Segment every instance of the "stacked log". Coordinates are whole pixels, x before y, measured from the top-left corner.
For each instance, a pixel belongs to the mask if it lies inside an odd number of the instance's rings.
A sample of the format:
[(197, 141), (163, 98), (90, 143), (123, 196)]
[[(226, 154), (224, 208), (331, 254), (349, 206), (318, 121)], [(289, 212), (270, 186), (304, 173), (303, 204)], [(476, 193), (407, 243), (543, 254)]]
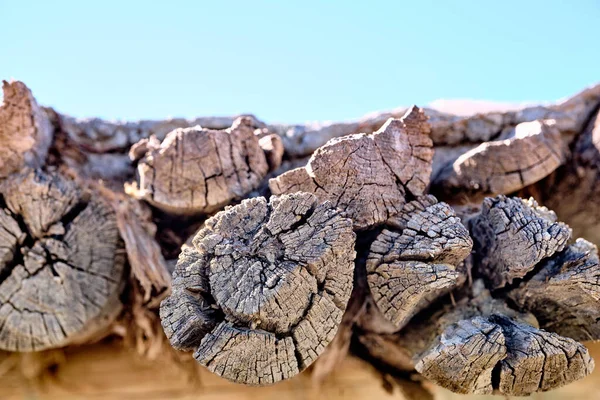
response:
[(268, 125), (251, 116), (119, 123), (99, 120), (78, 120), (37, 105), (29, 89), (21, 82), (5, 83), (0, 119), (0, 324), (0, 348), (13, 352), (35, 352), (96, 341), (137, 323), (148, 332), (159, 319), (164, 333), (174, 350), (193, 353), (195, 360), (223, 378), (250, 385), (265, 385), (288, 379), (309, 368), (317, 379), (329, 373), (350, 350), (362, 355), (388, 374), (418, 373), (424, 378), (457, 393), (524, 395), (555, 389), (589, 375), (595, 364), (582, 341), (600, 340), (600, 270), (597, 248), (600, 216), (596, 184), (600, 167), (600, 86), (588, 89), (563, 103), (508, 112), (459, 117), (413, 106), (342, 123), (299, 125)]

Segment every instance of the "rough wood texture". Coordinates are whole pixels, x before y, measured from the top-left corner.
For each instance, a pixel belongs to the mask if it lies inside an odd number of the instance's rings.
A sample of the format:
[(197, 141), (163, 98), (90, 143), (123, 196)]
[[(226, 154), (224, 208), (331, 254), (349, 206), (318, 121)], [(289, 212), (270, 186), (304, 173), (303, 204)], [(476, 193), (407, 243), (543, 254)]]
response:
[(398, 214), (405, 202), (405, 194), (409, 193), (414, 196), (421, 196), (429, 182), (433, 153), (428, 124), (422, 110), (412, 107), (401, 120), (390, 119), (374, 135), (358, 134), (332, 140), (315, 152), (306, 167), (290, 171), (270, 180), (269, 184), (273, 194), (291, 193), (300, 191), (314, 193), (321, 199), (330, 201), (343, 210), (353, 220), (355, 229), (360, 230), (378, 225)]
[(119, 294), (123, 286), (124, 254), (113, 209), (98, 197), (82, 192), (74, 182), (55, 174), (31, 171), (21, 176), (14, 176), (2, 185), (1, 237), (7, 239), (8, 246), (2, 243), (2, 263), (0, 270), (0, 348), (12, 351), (35, 351), (84, 341), (111, 322), (120, 310)]
[(528, 395), (534, 392), (551, 390), (583, 378), (591, 373), (594, 368), (594, 362), (588, 352), (587, 348), (571, 339), (565, 338), (556, 334), (537, 329), (529, 325), (518, 323), (502, 316), (495, 315), (490, 320), (496, 323), (501, 327), (505, 337), (507, 352), (507, 357), (500, 362), (500, 368), (498, 389), (501, 394), (519, 396)]
[(53, 130), (48, 117), (37, 104), (30, 90), (21, 81), (8, 82), (3, 80), (4, 101), (0, 108), (0, 179), (5, 178), (12, 173), (19, 172), (23, 167), (27, 166), (36, 168), (41, 166), (45, 161), (52, 137)]
[(184, 250), (174, 273), (173, 294), (161, 304), (161, 317), (165, 331), (173, 346), (180, 349), (196, 349), (195, 358), (212, 371), (228, 379), (249, 384), (266, 384), (289, 378), (310, 365), (334, 337), (351, 294), (354, 263), (354, 236), (351, 221), (345, 218), (328, 202), (319, 204), (315, 196), (306, 192), (272, 198), (269, 203), (263, 198), (249, 199), (210, 218), (193, 241), (194, 248)]
[(561, 139), (560, 134), (554, 121), (536, 121), (519, 124), (500, 140), (485, 142), (473, 149), (463, 154), (455, 161), (444, 168), (435, 178), (432, 183), (432, 192), (441, 193), (444, 199), (452, 199), (456, 202), (465, 201), (481, 201), (485, 195), (509, 194), (514, 192), (534, 183), (547, 176), (563, 163), (565, 159), (565, 154), (568, 150), (566, 144)]
[(556, 222), (556, 214), (544, 207), (540, 207), (533, 199), (525, 200), (518, 198), (509, 198), (501, 195), (494, 198), (485, 198), (480, 214), (471, 220), (471, 231), (475, 244), (476, 259), (479, 273), (485, 276), (492, 288), (499, 288), (511, 283), (518, 278), (522, 278), (535, 267), (537, 263), (543, 259), (551, 256), (556, 252), (563, 250), (571, 236), (571, 229), (562, 222)]
[(117, 228), (127, 251), (127, 258), (132, 275), (139, 283), (143, 296), (143, 300), (149, 308), (155, 308), (170, 289), (171, 281), (171, 273), (163, 256), (159, 245), (155, 239), (157, 227), (152, 221), (152, 213), (147, 205), (123, 195), (119, 195), (105, 190), (105, 196), (111, 200), (111, 204), (116, 214)]
[[(548, 119), (556, 120), (558, 129), (563, 133), (570, 134), (580, 133), (590, 114), (600, 102), (600, 84), (586, 89), (565, 100), (555, 104), (526, 107), (518, 110), (503, 112), (493, 112), (464, 116), (455, 115), (428, 108), (423, 109), (431, 124), (431, 137), (436, 147), (451, 148), (466, 144), (477, 144), (498, 138), (506, 129), (510, 129), (520, 123)], [(161, 121), (146, 120), (131, 122), (110, 122), (95, 118), (91, 119), (77, 119), (61, 114), (56, 113), (62, 127), (72, 142), (83, 149), (89, 149), (90, 153), (102, 153), (126, 149), (139, 140), (155, 135), (161, 140), (169, 132), (175, 129), (192, 127), (198, 125), (212, 129), (226, 129), (239, 116), (217, 117), (202, 117), (191, 120), (178, 118)], [(256, 126), (277, 134), (281, 137), (288, 156), (294, 158), (307, 156), (331, 139), (361, 132), (370, 133), (374, 132), (390, 118), (401, 118), (407, 111), (407, 107), (401, 107), (388, 111), (371, 113), (352, 121), (297, 124), (265, 124), (255, 119)], [(49, 114), (54, 112), (47, 108)]]
[(484, 290), (474, 298), (461, 301), (456, 308), (449, 308), (426, 316), (396, 335), (364, 335), (360, 340), (372, 356), (401, 370), (415, 369), (428, 379), (456, 393), (519, 395), (528, 395), (535, 392), (551, 390), (583, 378), (592, 372), (594, 363), (585, 347), (573, 340), (535, 328), (536, 321), (532, 316), (515, 312), (500, 301), (490, 297), (488, 292)]
[[(207, 214), (217, 210), (234, 200), (240, 199), (258, 186), (269, 170), (267, 159), (259, 144), (259, 139), (254, 133), (253, 120), (245, 117), (236, 120), (231, 127), (225, 130), (213, 130), (196, 127), (176, 130), (169, 133), (160, 145), (156, 139), (143, 140), (133, 147), (130, 154), (133, 159), (139, 159), (138, 168), (138, 187), (131, 187), (129, 192), (137, 198), (142, 199), (165, 211), (181, 214)], [(268, 153), (270, 158), (282, 156), (278, 148)], [(272, 160), (271, 165), (277, 164), (277, 160)]]
[(549, 207), (557, 212), (558, 216), (572, 227), (576, 236), (585, 238), (600, 246), (600, 110), (593, 114), (586, 128), (581, 134), (573, 145), (572, 157), (566, 165), (551, 176), (533, 187), (532, 194), (537, 196)]
[(366, 265), (368, 282), (376, 307), (385, 317), (381, 322), (371, 328), (381, 332), (394, 332), (404, 327), (415, 314), (429, 305), (437, 298), (447, 293), (466, 280), (466, 271), (459, 271), (456, 267), (470, 254), (473, 244), (468, 231), (447, 204), (439, 202), (431, 194), (408, 203), (394, 219), (393, 224), (395, 231), (384, 229), (373, 242)]
[(530, 311), (535, 314), (543, 328), (580, 341), (600, 340), (600, 269), (597, 246), (583, 239), (578, 239), (575, 243), (568, 246), (565, 250), (542, 262), (537, 268), (537, 273), (514, 289), (509, 292), (508, 296), (521, 307)]

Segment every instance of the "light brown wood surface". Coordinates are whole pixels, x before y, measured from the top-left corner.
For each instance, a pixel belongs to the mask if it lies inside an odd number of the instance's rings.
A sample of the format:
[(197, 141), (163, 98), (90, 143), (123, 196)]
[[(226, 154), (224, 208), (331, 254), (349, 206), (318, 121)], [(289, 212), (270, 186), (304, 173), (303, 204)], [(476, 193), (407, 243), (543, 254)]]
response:
[[(52, 370), (39, 379), (29, 380), (14, 368), (0, 377), (0, 400), (23, 399), (103, 399), (107, 400), (128, 399), (156, 400), (161, 399), (196, 399), (211, 400), (240, 399), (282, 400), (293, 399), (404, 399), (403, 390), (410, 390), (410, 384), (397, 385), (391, 377), (383, 377), (369, 364), (355, 357), (348, 357), (338, 369), (319, 386), (313, 383), (308, 371), (292, 379), (265, 387), (249, 387), (229, 382), (200, 367), (195, 370), (176, 365), (172, 361), (159, 359), (152, 362), (142, 358), (118, 342), (112, 342), (70, 349)], [(530, 399), (600, 399), (600, 368), (585, 379), (551, 392), (533, 394)], [(435, 399), (502, 399), (496, 396), (463, 396), (429, 385), (435, 395)], [(588, 344), (593, 356), (600, 357), (600, 343)], [(5, 372), (11, 363), (5, 359), (0, 365), (0, 372)]]

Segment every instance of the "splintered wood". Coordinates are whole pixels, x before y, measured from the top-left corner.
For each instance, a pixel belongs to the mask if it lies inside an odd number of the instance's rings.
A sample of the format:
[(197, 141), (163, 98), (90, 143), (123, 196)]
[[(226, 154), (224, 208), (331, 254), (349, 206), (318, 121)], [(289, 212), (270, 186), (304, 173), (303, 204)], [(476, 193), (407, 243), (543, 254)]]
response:
[(406, 193), (416, 196), (422, 195), (429, 181), (429, 176), (431, 172), (432, 144), (429, 134), (430, 129), (422, 110), (413, 107), (401, 120), (390, 119), (376, 132), (371, 135), (361, 134), (334, 139), (315, 151), (307, 166), (290, 171), (270, 180), (270, 187), (273, 194), (278, 194), (302, 191), (316, 194), (319, 198), (330, 201), (346, 212), (353, 221), (357, 230), (365, 229), (381, 224), (399, 213), (404, 203)]
[[(3, 82), (4, 101), (0, 109), (0, 348), (17, 354), (91, 343), (116, 332), (149, 358), (156, 359), (170, 345), (224, 379), (250, 385), (269, 385), (308, 370), (314, 382), (324, 382), (350, 351), (373, 363), (387, 380), (417, 375), (455, 393), (519, 396), (556, 389), (590, 375), (595, 364), (583, 341), (600, 340), (600, 264), (597, 245), (600, 240), (600, 84), (558, 104), (461, 117), (415, 106), (372, 115), (350, 122), (296, 125), (266, 124), (251, 116), (109, 123), (99, 119), (78, 120), (39, 105), (23, 82)], [(432, 396), (422, 379), (410, 383), (409, 398)]]

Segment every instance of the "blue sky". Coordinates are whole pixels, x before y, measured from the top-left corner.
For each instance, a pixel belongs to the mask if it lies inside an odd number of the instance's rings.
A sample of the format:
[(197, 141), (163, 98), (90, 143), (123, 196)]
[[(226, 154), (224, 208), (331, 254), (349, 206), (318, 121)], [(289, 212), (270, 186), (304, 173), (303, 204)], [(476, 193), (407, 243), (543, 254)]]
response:
[(422, 105), (439, 98), (465, 98), (504, 101), (552, 101), (572, 94), (600, 80), (600, 53), (599, 48), (600, 2), (596, 0), (562, 1), (388, 1), (320, 1), (167, 1), (156, 5), (151, 1), (50, 1), (0, 0), (0, 79), (21, 79), (31, 87), (39, 102), (75, 116), (96, 116), (114, 119), (162, 118), (172, 116), (226, 115), (250, 111), (265, 121), (300, 122), (307, 120), (338, 120), (359, 117), (368, 112), (416, 103)]

